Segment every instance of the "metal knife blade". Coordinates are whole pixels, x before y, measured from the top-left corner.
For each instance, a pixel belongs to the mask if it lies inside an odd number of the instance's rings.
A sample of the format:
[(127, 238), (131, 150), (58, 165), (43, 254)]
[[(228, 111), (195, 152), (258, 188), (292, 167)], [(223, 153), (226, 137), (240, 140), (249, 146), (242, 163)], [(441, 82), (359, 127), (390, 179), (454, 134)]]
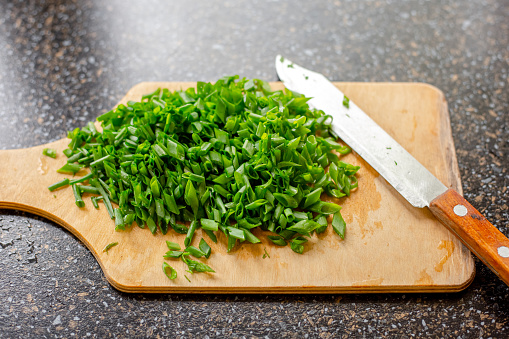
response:
[(286, 88), (312, 98), (308, 103), (312, 106), (323, 111), (333, 117), (332, 130), (376, 170), (408, 201), (414, 206), (419, 207), (428, 206), (431, 212), (477, 256), (509, 286), (509, 239), (495, 227), (457, 192), (446, 187), (356, 105), (350, 101), (349, 108), (343, 106), (344, 94), (322, 75), (303, 68), (280, 56), (276, 56), (276, 70)]
[(308, 102), (310, 106), (322, 110), (333, 117), (332, 128), (337, 135), (375, 169), (379, 173), (408, 201), (415, 207), (428, 207), (431, 201), (446, 191), (447, 187), (443, 184), (354, 103), (349, 100), (349, 109), (343, 105), (344, 94), (321, 74), (306, 69), (279, 55), (276, 58), (276, 72), (286, 88), (312, 98)]

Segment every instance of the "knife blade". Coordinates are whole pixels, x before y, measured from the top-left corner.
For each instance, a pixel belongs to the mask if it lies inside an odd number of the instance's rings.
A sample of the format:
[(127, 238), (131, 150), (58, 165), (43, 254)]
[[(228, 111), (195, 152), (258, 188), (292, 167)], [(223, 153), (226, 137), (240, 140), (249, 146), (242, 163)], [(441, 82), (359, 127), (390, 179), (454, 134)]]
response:
[(509, 286), (509, 239), (496, 228), (457, 192), (448, 188), (442, 183), (353, 102), (349, 100), (348, 107), (344, 106), (345, 95), (323, 75), (304, 68), (279, 55), (276, 58), (276, 72), (287, 89), (312, 98), (308, 102), (311, 107), (322, 110), (333, 118), (331, 127), (334, 132), (381, 175), (412, 205), (418, 208), (428, 207), (435, 216), (446, 226), (478, 257)]

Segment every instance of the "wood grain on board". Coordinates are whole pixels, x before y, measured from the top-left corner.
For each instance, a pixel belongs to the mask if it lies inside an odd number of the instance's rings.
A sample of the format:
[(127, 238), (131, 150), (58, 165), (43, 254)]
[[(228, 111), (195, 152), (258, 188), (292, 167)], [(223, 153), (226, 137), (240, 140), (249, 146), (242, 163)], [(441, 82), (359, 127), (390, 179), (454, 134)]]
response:
[[(70, 140), (64, 139), (49, 144), (27, 149), (0, 151), (0, 208), (17, 209), (43, 216), (63, 226), (81, 240), (95, 256), (110, 283), (117, 289), (128, 292), (171, 293), (338, 293), (411, 292), (425, 291), (440, 292), (459, 291), (467, 287), (474, 277), (474, 262), (470, 253), (428, 210), (412, 207), (375, 171), (355, 153), (345, 156), (344, 161), (360, 165), (358, 174), (359, 188), (348, 198), (335, 201), (343, 206), (342, 213), (347, 224), (346, 238), (342, 241), (329, 227), (326, 233), (313, 237), (305, 246), (304, 255), (295, 254), (289, 247), (278, 247), (267, 240), (263, 232), (254, 232), (263, 242), (259, 244), (243, 244), (226, 254), (226, 238), (220, 234), (216, 245), (203, 235), (212, 248), (212, 256), (206, 262), (217, 272), (188, 274), (182, 261), (168, 261), (178, 272), (178, 278), (171, 281), (162, 272), (163, 255), (167, 251), (165, 239), (182, 244), (185, 236), (174, 233), (152, 235), (149, 230), (136, 227), (126, 231), (116, 232), (103, 204), (97, 211), (85, 195), (86, 207), (76, 208), (71, 188), (49, 192), (46, 187), (69, 176), (55, 172), (67, 161), (62, 152)], [(446, 103), (443, 93), (430, 85), (414, 83), (335, 83), (339, 88), (446, 185), (462, 193)], [(140, 100), (142, 95), (163, 87), (173, 90), (186, 88), (196, 83), (160, 82), (145, 82), (132, 87), (120, 102), (125, 103), (129, 100)], [(44, 147), (57, 148), (58, 156), (54, 159), (41, 155)], [(105, 254), (103, 248), (112, 241), (119, 243)], [(202, 235), (199, 230), (194, 238), (194, 244), (198, 243)], [(272, 83), (273, 88), (283, 88), (282, 83)]]

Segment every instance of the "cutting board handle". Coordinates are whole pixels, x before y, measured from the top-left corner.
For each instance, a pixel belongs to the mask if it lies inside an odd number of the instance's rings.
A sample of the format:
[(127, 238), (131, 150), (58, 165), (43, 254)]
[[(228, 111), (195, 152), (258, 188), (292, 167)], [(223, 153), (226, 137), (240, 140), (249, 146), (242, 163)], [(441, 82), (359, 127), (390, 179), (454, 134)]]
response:
[(430, 209), (435, 216), (445, 225), (481, 260), (506, 284), (509, 286), (509, 239), (495, 227), (479, 212), (458, 193), (452, 189), (450, 189), (436, 198), (430, 203)]

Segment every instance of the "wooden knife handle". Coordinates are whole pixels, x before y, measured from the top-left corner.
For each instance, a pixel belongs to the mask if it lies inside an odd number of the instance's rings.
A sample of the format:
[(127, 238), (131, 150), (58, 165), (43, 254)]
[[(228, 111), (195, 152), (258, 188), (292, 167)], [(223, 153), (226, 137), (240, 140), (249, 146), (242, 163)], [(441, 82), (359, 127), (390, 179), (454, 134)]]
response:
[(431, 202), (429, 207), (433, 214), (445, 225), (481, 260), (506, 284), (509, 286), (509, 239), (496, 228), (479, 212), (458, 193), (452, 189), (450, 189), (436, 198)]

